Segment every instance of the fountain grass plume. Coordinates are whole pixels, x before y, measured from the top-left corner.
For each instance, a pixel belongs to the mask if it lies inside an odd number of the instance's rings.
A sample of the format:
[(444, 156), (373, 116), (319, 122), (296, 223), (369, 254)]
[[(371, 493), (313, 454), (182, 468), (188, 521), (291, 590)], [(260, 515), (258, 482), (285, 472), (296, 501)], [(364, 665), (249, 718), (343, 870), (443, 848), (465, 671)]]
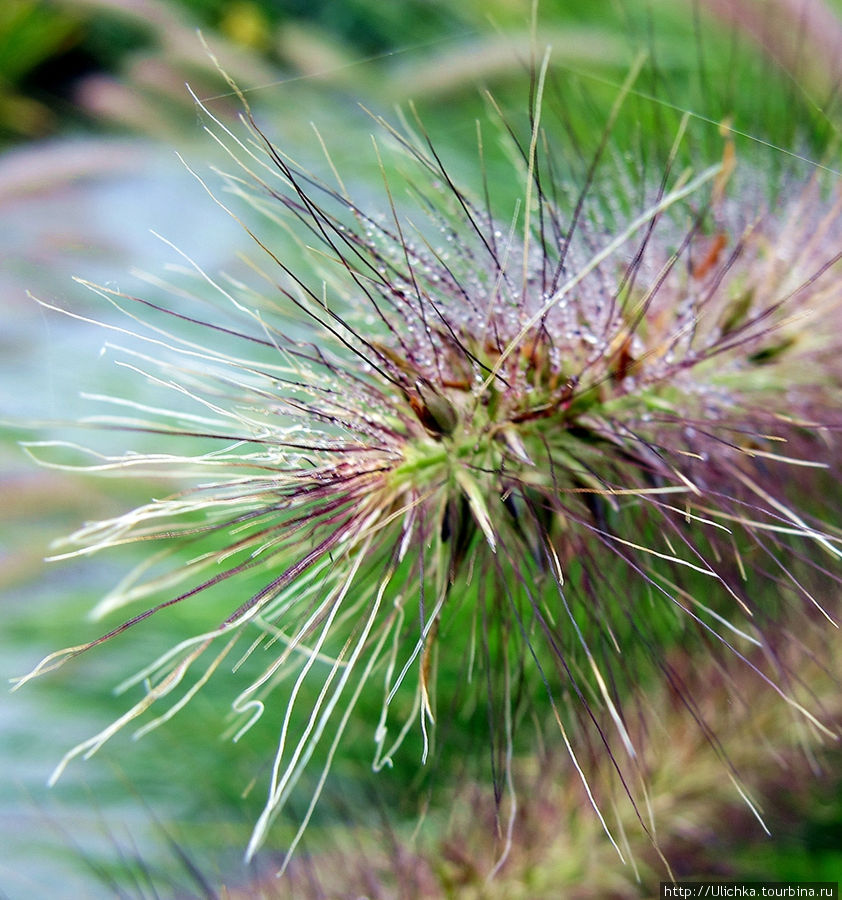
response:
[[(381, 698), (371, 724), (373, 768), (390, 767), (404, 743), (418, 736), (422, 764), (436, 751), (436, 722), (483, 724), (488, 760), (508, 848), (517, 817), (512, 762), (531, 734), (556, 731), (596, 816), (622, 859), (625, 851), (588, 769), (599, 759), (652, 838), (639, 744), (645, 734), (623, 703), (631, 688), (656, 677), (677, 687), (688, 714), (715, 745), (699, 704), (669, 661), (669, 648), (732, 656), (816, 732), (837, 736), (805, 697), (777, 642), (770, 642), (778, 605), (797, 606), (835, 628), (833, 605), (822, 596), (839, 584), (840, 530), (822, 517), (817, 495), (833, 466), (840, 397), (840, 194), (819, 167), (805, 185), (786, 184), (770, 207), (752, 171), (743, 172), (727, 126), (713, 166), (685, 166), (688, 116), (681, 117), (657, 179), (630, 172), (610, 149), (612, 130), (638, 69), (631, 71), (588, 164), (565, 171), (546, 118), (547, 56), (533, 77), (528, 122), (522, 133), (490, 102), (490, 119), (478, 129), (479, 177), (462, 187), (419, 120), (397, 129), (379, 117), (372, 151), (384, 176), (380, 200), (357, 199), (328, 155), (324, 178), (294, 161), (266, 136), (246, 104), (241, 133), (206, 112), (209, 133), (231, 156), (218, 204), (244, 224), (267, 263), (262, 293), (239, 281), (199, 273), (206, 294), (181, 292), (167, 304), (83, 282), (130, 321), (103, 327), (136, 335), (149, 350), (125, 350), (125, 365), (175, 399), (168, 405), (102, 396), (124, 412), (92, 420), (98, 427), (154, 436), (167, 451), (96, 455), (86, 471), (172, 478), (176, 491), (113, 519), (86, 524), (67, 539), (58, 558), (79, 557), (127, 544), (150, 544), (149, 558), (97, 607), (101, 616), (134, 606), (143, 609), (96, 639), (47, 656), (19, 685), (177, 605), (196, 605), (201, 627), (123, 683), (143, 694), (118, 720), (65, 755), (52, 779), (76, 756), (90, 756), (119, 731), (148, 713), (141, 735), (179, 714), (223, 665), (243, 674), (242, 688), (232, 701), (237, 741), (268, 711), (282, 709), (266, 798), (246, 855), (254, 855), (306, 772), (312, 787), (286, 858), (304, 833), (357, 708)], [(485, 163), (490, 130), (507, 149), (515, 202), (498, 197)], [(84, 452), (74, 443), (38, 442), (29, 449), (49, 465), (72, 466), (54, 452)], [(761, 816), (723, 753), (723, 765), (753, 810)], [(195, 313), (208, 296), (218, 302), (219, 313)], [(207, 622), (222, 601), (228, 613)]]
[[(387, 897), (544, 898), (648, 898), (656, 895), (664, 878), (663, 866), (636, 817), (633, 806), (614, 794), (611, 812), (632, 865), (617, 868), (615, 852), (596, 820), (568, 757), (551, 745), (515, 761), (515, 776), (520, 800), (511, 850), (501, 873), (491, 882), (486, 877), (500, 856), (503, 842), (496, 824), (500, 814), (486, 786), (474, 779), (456, 779), (448, 791), (449, 803), (435, 810), (416, 840), (409, 842), (398, 828), (392, 833), (363, 828), (333, 828), (330, 841), (310, 840), (310, 852), (293, 861), (284, 880), (257, 877), (240, 886), (231, 877), (222, 879), (231, 898)], [(668, 683), (647, 686), (639, 697), (627, 696), (626, 705), (637, 701), (655, 711), (636, 738), (650, 787), (648, 819), (659, 824), (658, 843), (676, 879), (746, 877), (745, 860), (752, 860), (748, 871), (757, 870), (756, 851), (769, 852), (768, 835), (752, 827), (752, 815), (723, 773), (716, 747), (688, 717), (682, 694), (692, 693), (708, 725), (729, 748), (729, 763), (746, 775), (771, 822), (791, 821), (793, 806), (801, 817), (810, 818), (817, 792), (832, 796), (838, 782), (838, 745), (830, 747), (818, 732), (802, 726), (772, 692), (757, 693), (752, 672), (733, 658), (730, 665), (712, 657), (689, 660), (676, 653), (671, 660), (682, 679), (681, 691)], [(809, 683), (815, 701), (833, 721), (842, 717), (838, 655), (828, 654), (827, 635), (814, 635), (808, 646), (796, 647), (782, 628), (777, 648)]]

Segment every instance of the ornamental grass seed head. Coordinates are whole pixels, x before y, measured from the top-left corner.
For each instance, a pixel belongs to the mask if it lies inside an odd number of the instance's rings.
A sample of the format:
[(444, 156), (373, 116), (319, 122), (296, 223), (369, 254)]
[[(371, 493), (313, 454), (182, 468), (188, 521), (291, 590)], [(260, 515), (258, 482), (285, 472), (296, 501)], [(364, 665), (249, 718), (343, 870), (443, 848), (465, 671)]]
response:
[[(768, 203), (762, 176), (742, 169), (727, 126), (714, 165), (685, 169), (688, 117), (682, 118), (656, 180), (634, 171), (610, 150), (610, 132), (632, 79), (621, 92), (596, 153), (575, 174), (546, 121), (546, 60), (536, 75), (524, 134), (496, 109), (493, 141), (505, 143), (519, 195), (511, 205), (485, 173), (490, 125), (478, 129), (479, 178), (462, 187), (419, 123), (397, 130), (380, 118), (372, 152), (384, 175), (379, 201), (357, 199), (331, 161), (325, 179), (296, 163), (266, 137), (247, 107), (241, 135), (207, 114), (209, 132), (237, 166), (224, 177), (229, 199), (215, 201), (241, 220), (265, 258), (263, 296), (241, 282), (200, 274), (205, 294), (221, 305), (219, 316), (194, 313), (204, 301), (183, 293), (167, 305), (88, 284), (123, 314), (150, 352), (133, 351), (126, 364), (177, 399), (169, 406), (111, 397), (126, 414), (98, 420), (104, 427), (157, 435), (161, 452), (96, 456), (91, 471), (153, 474), (175, 480), (177, 491), (113, 519), (87, 524), (67, 539), (66, 558), (142, 541), (151, 556), (100, 605), (98, 613), (142, 609), (101, 637), (47, 657), (24, 681), (57, 667), (176, 604), (230, 603), (230, 613), (167, 651), (123, 684), (143, 694), (115, 723), (67, 753), (54, 777), (77, 755), (90, 756), (121, 729), (150, 712), (143, 734), (179, 713), (222, 665), (244, 674), (233, 705), (237, 741), (270, 709), (282, 711), (264, 807), (247, 851), (253, 855), (306, 772), (309, 792), (289, 854), (302, 836), (361, 699), (380, 698), (370, 725), (372, 766), (389, 767), (403, 743), (420, 735), (420, 761), (428, 761), (442, 717), (452, 734), (483, 721), (487, 759), (509, 837), (517, 816), (512, 760), (535, 740), (560, 740), (599, 820), (622, 857), (623, 841), (606, 810), (625, 795), (652, 836), (638, 745), (646, 730), (623, 700), (652, 677), (670, 685), (714, 744), (703, 713), (671, 658), (675, 651), (730, 655), (811, 728), (831, 734), (768, 633), (783, 602), (827, 623), (834, 615), (822, 592), (839, 583), (840, 530), (819, 515), (839, 423), (842, 200), (826, 169)], [(595, 761), (616, 780), (600, 797), (588, 773)], [(723, 766), (754, 810), (737, 771)]]

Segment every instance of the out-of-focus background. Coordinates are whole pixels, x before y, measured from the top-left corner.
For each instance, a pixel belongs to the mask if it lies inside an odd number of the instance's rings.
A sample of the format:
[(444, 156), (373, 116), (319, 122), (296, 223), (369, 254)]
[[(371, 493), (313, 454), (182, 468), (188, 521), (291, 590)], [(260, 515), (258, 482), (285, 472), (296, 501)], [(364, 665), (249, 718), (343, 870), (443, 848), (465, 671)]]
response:
[[(21, 675), (49, 651), (92, 636), (86, 613), (125, 573), (132, 554), (45, 565), (51, 542), (86, 520), (115, 514), (149, 497), (155, 486), (136, 481), (98, 480), (36, 466), (18, 442), (68, 436), (66, 425), (90, 411), (86, 395), (121, 389), (106, 341), (120, 339), (80, 319), (54, 314), (32, 298), (111, 322), (106, 303), (73, 281), (74, 275), (129, 292), (142, 289), (142, 271), (177, 278), (184, 261), (167, 241), (208, 271), (241, 272), (250, 239), (214, 205), (187, 166), (208, 179), (225, 154), (208, 139), (191, 90), (221, 121), (233, 123), (242, 106), (216, 68), (214, 58), (246, 94), (259, 120), (288, 153), (304, 162), (321, 155), (314, 122), (343, 177), (378, 188), (368, 133), (377, 130), (369, 111), (396, 120), (409, 103), (456, 169), (471, 169), (476, 151), (475, 119), (489, 115), (488, 89), (503, 109), (526, 118), (532, 47), (552, 45), (552, 103), (563, 106), (569, 132), (593, 141), (636, 57), (645, 52), (646, 64), (628, 104), (638, 112), (617, 125), (612, 152), (633, 152), (644, 167), (648, 145), (669, 146), (679, 114), (688, 110), (698, 144), (721, 145), (720, 121), (747, 134), (743, 152), (771, 169), (792, 153), (834, 167), (842, 60), (842, 19), (838, 0), (543, 0), (532, 35), (528, 0), (180, 0), (4, 0), (0, 6), (0, 595), (0, 675)], [(225, 725), (211, 699), (197, 698), (197, 711), (135, 745), (121, 737), (89, 763), (76, 762), (51, 792), (45, 779), (65, 750), (114, 718), (124, 706), (109, 690), (173, 628), (180, 628), (178, 612), (169, 623), (154, 623), (116, 650), (107, 649), (0, 701), (0, 897), (201, 896), (249, 882), (239, 858), (258, 804), (239, 795), (260, 768), (261, 747), (236, 748), (219, 737)], [(690, 875), (741, 878), (835, 880), (842, 874), (842, 795), (838, 754), (818, 752), (805, 763), (771, 743), (761, 763), (753, 754), (756, 735), (735, 730), (736, 755), (757, 777), (774, 835), (765, 837), (738, 806), (705, 788), (707, 772), (677, 734), (672, 758), (667, 745), (658, 789), (674, 799), (672, 848)], [(599, 834), (585, 824), (588, 814), (556, 786), (552, 810), (526, 810), (532, 828), (571, 832), (568, 841), (540, 842), (543, 857), (519, 860), (509, 896), (544, 896), (541, 878), (581, 887), (581, 896), (649, 896), (630, 868), (615, 882), (588, 885)], [(445, 845), (436, 884), (450, 884), (451, 897), (483, 879)], [(350, 807), (369, 799), (360, 786), (346, 800)], [(359, 860), (377, 844), (359, 835)], [(262, 870), (278, 860), (269, 846)], [(698, 784), (685, 776), (697, 765)]]

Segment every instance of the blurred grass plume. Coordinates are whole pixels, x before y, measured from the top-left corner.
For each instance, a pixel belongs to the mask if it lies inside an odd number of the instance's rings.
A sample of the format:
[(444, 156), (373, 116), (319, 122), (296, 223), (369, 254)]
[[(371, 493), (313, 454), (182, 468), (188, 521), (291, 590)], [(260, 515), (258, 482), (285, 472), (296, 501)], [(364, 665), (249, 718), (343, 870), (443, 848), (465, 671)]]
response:
[(370, 723), (372, 768), (390, 767), (408, 745), (424, 764), (449, 752), (436, 741), (443, 719), (450, 737), (460, 726), (485, 747), (501, 844), (488, 872), (499, 871), (519, 846), (518, 758), (559, 740), (596, 819), (619, 858), (628, 861), (627, 822), (612, 812), (622, 797), (668, 872), (647, 784), (650, 715), (641, 699), (651, 683), (673, 693), (718, 756), (730, 783), (764, 828), (760, 806), (709, 724), (703, 688), (681, 673), (674, 647), (742, 671), (716, 688), (762, 691), (789, 711), (809, 737), (838, 738), (837, 716), (818, 707), (789, 647), (814, 628), (835, 628), (842, 533), (822, 501), (837, 472), (842, 382), (842, 196), (832, 164), (773, 179), (738, 151), (739, 132), (726, 122), (698, 147), (691, 113), (659, 110), (670, 129), (668, 147), (632, 154), (613, 151), (615, 135), (634, 133), (628, 109), (644, 64), (637, 60), (587, 148), (567, 118), (547, 52), (531, 69), (528, 104), (514, 114), (489, 94), (472, 168), (450, 163), (413, 111), (396, 125), (376, 113), (371, 159), (382, 176), (378, 195), (336, 166), (327, 139), (315, 131), (313, 158), (301, 164), (269, 136), (232, 80), (244, 112), (236, 128), (198, 101), (209, 137), (229, 155), (219, 191), (194, 172), (217, 206), (244, 226), (262, 256), (252, 263), (258, 287), (179, 259), (196, 284), (179, 279), (166, 303), (81, 281), (125, 320), (97, 322), (129, 346), (110, 345), (123, 366), (161, 394), (155, 402), (102, 392), (86, 427), (154, 438), (160, 449), (114, 453), (59, 440), (27, 442), (29, 453), (53, 468), (172, 481), (174, 490), (122, 515), (85, 524), (63, 542), (55, 559), (79, 558), (126, 545), (149, 545), (148, 555), (96, 608), (97, 617), (127, 616), (96, 639), (48, 655), (18, 686), (178, 605), (196, 605), (196, 629), (119, 685), (136, 698), (112, 724), (66, 753), (53, 778), (76, 756), (89, 756), (142, 716), (138, 737), (171, 720), (226, 666), (242, 679), (232, 702), (232, 740), (241, 741), (263, 716), (276, 723), (276, 746), (264, 781), (266, 799), (246, 852), (253, 857), (287, 805), (304, 809), (284, 853), (285, 868), (316, 811), (316, 804), (353, 724)]

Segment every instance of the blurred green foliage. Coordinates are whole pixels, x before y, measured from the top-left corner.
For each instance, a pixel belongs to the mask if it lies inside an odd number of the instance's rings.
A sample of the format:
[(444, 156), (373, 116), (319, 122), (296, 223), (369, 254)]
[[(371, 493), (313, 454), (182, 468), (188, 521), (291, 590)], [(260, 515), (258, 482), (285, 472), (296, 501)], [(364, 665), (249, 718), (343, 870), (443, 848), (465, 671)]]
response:
[(81, 24), (76, 16), (64, 14), (36, 0), (7, 0), (0, 7), (0, 139), (39, 137), (55, 128), (58, 122), (53, 110), (33, 94), (28, 81), (39, 68), (47, 66), (51, 60), (61, 56), (77, 41)]
[[(93, 102), (83, 86), (101, 75), (122, 82), (130, 89), (121, 103), (153, 101), (160, 109), (167, 102), (189, 103), (182, 83), (196, 78), (201, 59), (194, 29), (200, 28), (232, 51), (223, 63), (244, 88), (255, 88), (254, 81), (274, 70), (280, 81), (297, 76), (318, 77), (325, 85), (375, 102), (417, 100), (426, 115), (454, 119), (455, 108), (441, 109), (441, 97), (458, 98), (461, 118), (475, 114), (476, 87), (489, 84), (522, 100), (530, 53), (529, 22), (531, 3), (521, 0), (485, 0), (455, 4), (437, 0), (413, 0), (389, 4), (368, 0), (144, 0), (117, 3), (111, 0), (7, 0), (0, 12), (0, 139), (8, 142), (84, 125), (88, 130), (116, 124), (142, 130), (149, 119)], [(820, 127), (829, 113), (820, 89), (791, 69), (777, 77), (752, 41), (699, 5), (680, 0), (640, 2), (545, 0), (539, 7), (537, 47), (552, 44), (559, 79), (587, 78), (588, 102), (607, 110), (636, 53), (647, 52), (651, 62), (636, 89), (643, 95), (640, 106), (652, 118), (654, 95), (661, 104), (693, 109), (715, 121), (734, 115), (737, 127), (751, 128), (760, 121), (784, 142)], [(766, 51), (773, 54), (783, 38), (770, 28)], [(799, 23), (780, 21), (778, 32)], [(642, 122), (649, 134), (659, 123)], [(149, 73), (150, 60), (161, 72)]]

